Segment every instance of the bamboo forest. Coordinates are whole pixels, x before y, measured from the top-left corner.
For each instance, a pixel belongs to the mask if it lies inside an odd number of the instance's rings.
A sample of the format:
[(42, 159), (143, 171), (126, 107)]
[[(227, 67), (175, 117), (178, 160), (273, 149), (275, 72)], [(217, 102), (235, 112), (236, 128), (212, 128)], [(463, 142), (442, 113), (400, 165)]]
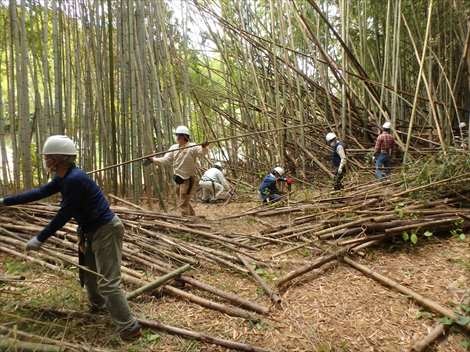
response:
[(466, 0), (0, 0), (0, 351), (245, 351), (380, 352), (407, 351), (470, 352), (470, 2)]

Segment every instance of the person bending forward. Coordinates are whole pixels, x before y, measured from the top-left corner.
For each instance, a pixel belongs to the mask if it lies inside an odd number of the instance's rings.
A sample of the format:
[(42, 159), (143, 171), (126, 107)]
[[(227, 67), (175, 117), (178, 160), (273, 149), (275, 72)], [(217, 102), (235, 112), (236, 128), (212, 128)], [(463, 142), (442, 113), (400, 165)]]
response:
[(56, 135), (48, 138), (45, 143), (43, 150), (43, 161), (46, 168), (55, 174), (50, 182), (38, 188), (13, 196), (6, 197), (0, 200), (0, 204), (8, 206), (27, 203), (39, 200), (60, 192), (63, 197), (59, 211), (47, 226), (36, 236), (29, 240), (26, 246), (26, 250), (38, 250), (50, 236), (60, 229), (73, 217), (78, 224), (80, 229), (82, 259), (84, 257), (84, 265), (93, 271), (102, 274), (101, 278), (91, 273), (82, 270), (81, 277), (86, 288), (91, 306), (90, 312), (96, 312), (107, 309), (122, 339), (127, 340), (132, 340), (139, 337), (141, 329), (139, 324), (131, 312), (126, 297), (120, 287), (121, 275), (122, 244), (124, 232), (124, 228), (119, 218), (112, 212), (106, 199), (97, 184), (82, 170), (74, 165), (77, 152), (73, 141), (66, 136)]

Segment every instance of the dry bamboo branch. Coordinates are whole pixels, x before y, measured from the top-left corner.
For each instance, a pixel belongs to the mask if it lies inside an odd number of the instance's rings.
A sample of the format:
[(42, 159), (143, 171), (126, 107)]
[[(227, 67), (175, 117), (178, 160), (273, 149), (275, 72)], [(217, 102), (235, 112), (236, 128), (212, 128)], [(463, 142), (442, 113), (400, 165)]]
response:
[(249, 271), (254, 278), (258, 283), (264, 290), (268, 295), (273, 303), (278, 305), (281, 301), (281, 297), (275, 292), (273, 290), (256, 272), (250, 265), (247, 259), (241, 255), (237, 254), (237, 256), (239, 259), (245, 266)]
[(144, 293), (158, 288), (172, 279), (179, 276), (183, 273), (189, 270), (192, 267), (188, 264), (187, 264), (171, 272), (160, 277), (156, 280), (133, 291), (127, 294), (127, 299), (129, 300), (134, 298)]
[(421, 352), (426, 350), (428, 346), (438, 339), (444, 336), (446, 331), (445, 327), (443, 324), (437, 323), (431, 330), (424, 338), (418, 341), (416, 341), (410, 349), (410, 352)]
[(28, 342), (23, 341), (3, 336), (0, 339), (0, 351), (5, 351), (28, 352), (63, 352), (64, 348), (57, 345)]
[(185, 338), (193, 339), (208, 343), (217, 345), (222, 346), (226, 348), (240, 351), (259, 352), (268, 352), (268, 350), (263, 348), (250, 345), (233, 341), (226, 340), (211, 336), (207, 334), (185, 329), (175, 327), (163, 324), (157, 321), (153, 321), (144, 319), (139, 319), (139, 322), (145, 327), (159, 331), (163, 331), (170, 334), (181, 336)]
[[(441, 315), (443, 315), (455, 321), (459, 320), (459, 315), (454, 312), (448, 308), (441, 305), (425, 297), (402, 285), (395, 281), (376, 272), (365, 266), (354, 261), (348, 257), (343, 257), (344, 262), (366, 275), (381, 283), (398, 291), (403, 294), (408, 296), (412, 298), (419, 304)], [(470, 332), (470, 323), (462, 327)]]

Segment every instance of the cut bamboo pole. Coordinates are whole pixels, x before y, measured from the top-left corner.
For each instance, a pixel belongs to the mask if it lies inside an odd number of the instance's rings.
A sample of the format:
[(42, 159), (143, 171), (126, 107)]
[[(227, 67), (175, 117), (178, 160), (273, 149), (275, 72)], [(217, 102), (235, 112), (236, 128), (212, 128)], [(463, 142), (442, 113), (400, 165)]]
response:
[(146, 292), (154, 290), (158, 288), (166, 283), (172, 279), (179, 276), (183, 273), (189, 270), (192, 267), (188, 264), (187, 264), (171, 272), (160, 277), (156, 280), (133, 291), (127, 294), (127, 299), (130, 300)]
[(251, 266), (246, 258), (241, 255), (237, 254), (237, 256), (239, 259), (245, 266), (251, 274), (255, 280), (264, 290), (267, 293), (271, 300), (274, 304), (278, 304), (281, 302), (281, 298), (256, 272)]
[(164, 324), (157, 321), (148, 320), (144, 319), (138, 319), (139, 322), (145, 327), (159, 331), (163, 331), (170, 334), (175, 335), (182, 336), (182, 337), (196, 340), (225, 347), (229, 349), (241, 351), (256, 352), (270, 352), (267, 349), (243, 343), (222, 339), (208, 335), (208, 334), (180, 328)]
[(0, 339), (0, 351), (4, 351), (27, 352), (63, 352), (64, 348), (60, 346), (56, 345), (39, 343), (31, 342), (27, 342), (7, 337), (3, 336)]
[(281, 287), (285, 285), (289, 282), (298, 277), (314, 269), (318, 268), (327, 263), (343, 255), (347, 252), (348, 248), (343, 248), (334, 253), (324, 255), (318, 258), (313, 262), (303, 266), (291, 272), (280, 278), (276, 286)]
[[(205, 298), (203, 298), (169, 285), (165, 285), (163, 288), (164, 292), (187, 300), (209, 309), (215, 310), (226, 314), (231, 316), (238, 317), (253, 321), (259, 321), (260, 319), (255, 315), (249, 312), (236, 307), (227, 306), (223, 304), (211, 301)], [(148, 282), (134, 276), (124, 273), (123, 273), (121, 278), (125, 281), (139, 286), (143, 286), (149, 283)]]
[[(345, 256), (343, 259), (345, 263), (346, 263), (364, 274), (383, 284), (396, 290), (403, 294), (408, 296), (412, 298), (419, 304), (441, 315), (443, 315), (455, 321), (459, 320), (459, 315), (450, 309), (441, 305), (440, 304), (429, 299), (400, 284), (399, 283), (372, 270), (366, 266), (358, 263), (354, 261), (350, 258)], [(462, 327), (470, 333), (470, 323)]]
[(412, 352), (422, 352), (426, 350), (428, 346), (434, 342), (438, 339), (444, 336), (445, 336), (446, 330), (445, 326), (443, 324), (437, 323), (431, 330), (424, 338), (420, 340), (415, 342), (412, 346), (409, 351)]
[(55, 265), (48, 263), (44, 261), (30, 256), (16, 251), (12, 249), (8, 248), (4, 246), (0, 246), (0, 251), (2, 251), (13, 256), (15, 256), (26, 260), (29, 261), (37, 263), (51, 270), (57, 271), (61, 271), (61, 268)]

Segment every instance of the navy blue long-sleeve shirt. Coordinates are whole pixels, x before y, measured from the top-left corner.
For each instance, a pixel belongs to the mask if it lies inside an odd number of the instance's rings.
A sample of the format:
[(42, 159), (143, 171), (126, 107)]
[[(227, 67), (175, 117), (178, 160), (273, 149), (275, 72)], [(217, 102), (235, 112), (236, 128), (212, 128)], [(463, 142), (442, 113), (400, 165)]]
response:
[(96, 230), (113, 219), (114, 215), (109, 206), (109, 204), (98, 185), (80, 168), (73, 166), (68, 171), (64, 177), (55, 176), (50, 182), (40, 187), (17, 195), (4, 198), (4, 204), (8, 206), (27, 203), (39, 200), (60, 192), (62, 196), (61, 208), (51, 221), (38, 235), (38, 240), (44, 242), (58, 230), (64, 226), (73, 217), (85, 233), (90, 233)]
[(279, 192), (276, 185), (276, 177), (271, 173), (270, 173), (263, 179), (259, 187), (259, 191), (263, 200), (266, 200), (270, 196), (274, 194), (279, 194)]

